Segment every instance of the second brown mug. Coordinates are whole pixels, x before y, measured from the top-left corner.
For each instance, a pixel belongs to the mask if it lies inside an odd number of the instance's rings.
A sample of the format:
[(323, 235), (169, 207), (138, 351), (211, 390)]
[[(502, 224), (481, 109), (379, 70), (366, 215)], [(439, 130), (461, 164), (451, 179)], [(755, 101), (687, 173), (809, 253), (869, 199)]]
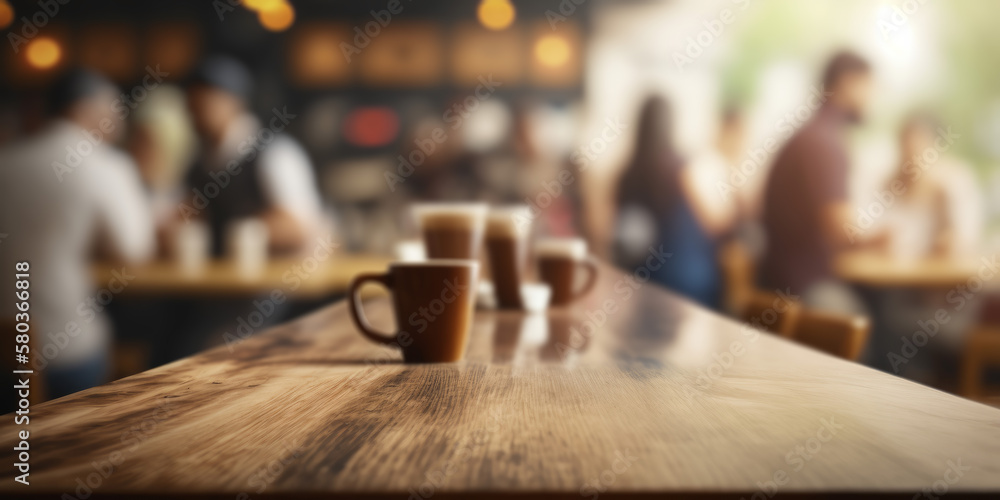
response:
[[(550, 305), (555, 306), (565, 306), (586, 295), (596, 283), (598, 271), (596, 260), (588, 256), (586, 241), (580, 238), (547, 238), (539, 241), (535, 248), (540, 280), (551, 287), (551, 296)], [(576, 287), (578, 271), (581, 267), (586, 273), (582, 286)]]

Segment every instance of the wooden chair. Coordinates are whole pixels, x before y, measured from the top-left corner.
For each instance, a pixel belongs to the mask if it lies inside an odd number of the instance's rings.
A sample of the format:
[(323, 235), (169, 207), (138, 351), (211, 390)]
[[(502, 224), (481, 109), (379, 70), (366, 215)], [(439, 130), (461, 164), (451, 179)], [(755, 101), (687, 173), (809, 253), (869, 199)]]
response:
[(987, 390), (982, 381), (983, 370), (989, 366), (1000, 366), (1000, 296), (993, 294), (987, 294), (984, 299), (979, 315), (978, 322), (969, 332), (966, 338), (961, 361), (959, 391), (962, 396), (991, 404), (985, 400)]
[(772, 292), (754, 290), (746, 300), (740, 316), (742, 320), (752, 325), (769, 331), (786, 338), (792, 337), (796, 323), (802, 309), (801, 304), (796, 301), (789, 301)]
[(982, 381), (982, 371), (988, 366), (1000, 366), (1000, 327), (982, 325), (972, 329), (966, 340), (961, 364), (960, 385), (960, 391), (961, 395), (970, 399), (979, 399), (984, 397), (985, 393)]
[(722, 245), (717, 256), (723, 276), (723, 295), (722, 300), (724, 309), (734, 316), (739, 316), (744, 310), (755, 289), (756, 272), (755, 263), (750, 252), (742, 242), (734, 240)]
[(831, 354), (850, 360), (857, 360), (867, 343), (870, 331), (870, 324), (867, 317), (835, 314), (810, 310), (803, 310), (799, 315), (793, 330), (793, 340)]

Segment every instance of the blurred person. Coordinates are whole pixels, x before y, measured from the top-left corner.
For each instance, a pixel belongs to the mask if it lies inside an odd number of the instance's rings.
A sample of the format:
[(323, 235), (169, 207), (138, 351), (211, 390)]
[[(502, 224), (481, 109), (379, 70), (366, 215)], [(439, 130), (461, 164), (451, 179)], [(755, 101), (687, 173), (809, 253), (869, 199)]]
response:
[(527, 204), (537, 216), (532, 218), (534, 231), (538, 234), (553, 236), (574, 236), (581, 233), (581, 224), (577, 217), (581, 210), (580, 191), (580, 177), (582, 173), (580, 166), (571, 162), (568, 156), (546, 150), (540, 143), (542, 120), (536, 113), (541, 104), (526, 100), (515, 107), (510, 136), (502, 148), (482, 165), (486, 188), (485, 198), (495, 203), (510, 204)]
[[(40, 133), (0, 152), (0, 227), (8, 235), (0, 245), (3, 267), (12, 271), (20, 260), (29, 262), (31, 335), (37, 342), (33, 363), (44, 375), (49, 396), (55, 398), (104, 383), (109, 373), (111, 337), (104, 311), (106, 293), (117, 293), (128, 283), (127, 267), (114, 282), (95, 284), (104, 287), (99, 293), (91, 280), (90, 257), (100, 251), (105, 257), (131, 264), (149, 258), (155, 249), (152, 214), (133, 160), (112, 146), (125, 133), (125, 117), (115, 111), (120, 89), (97, 73), (74, 68), (56, 81), (46, 95), (50, 122)], [(4, 316), (15, 319), (14, 301), (6, 301)]]
[(616, 200), (619, 233), (616, 237), (615, 252), (617, 263), (627, 269), (648, 268), (654, 281), (711, 308), (718, 308), (721, 294), (721, 274), (716, 257), (718, 238), (731, 227), (734, 206), (720, 199), (715, 184), (717, 171), (705, 172), (707, 167), (686, 161), (678, 152), (674, 143), (667, 102), (661, 97), (650, 97), (643, 105), (639, 121), (635, 151), (618, 185)]
[(738, 183), (733, 181), (744, 175), (740, 171), (741, 165), (746, 159), (746, 127), (742, 112), (736, 107), (728, 107), (722, 112), (714, 148), (699, 156), (698, 161), (702, 166), (701, 175), (713, 177), (714, 186), (718, 197), (725, 202), (731, 203), (734, 211), (730, 237), (739, 238), (753, 248), (761, 247), (758, 218), (760, 207), (760, 201), (749, 182)]
[[(465, 150), (461, 128), (454, 128), (447, 122), (436, 116), (428, 116), (417, 121), (403, 144), (403, 149), (400, 153), (412, 168), (412, 175), (402, 180), (409, 196), (418, 201), (439, 201), (476, 200), (483, 194), (484, 184), (477, 174), (476, 167), (478, 159), (474, 153)], [(432, 143), (434, 149), (427, 149)]]
[(847, 130), (861, 121), (869, 100), (872, 85), (871, 68), (867, 61), (852, 52), (842, 52), (835, 55), (826, 66), (822, 81), (823, 89), (829, 96), (812, 118), (797, 131), (779, 151), (766, 183), (762, 220), (767, 239), (767, 247), (760, 269), (761, 284), (768, 289), (779, 289), (801, 297), (807, 305), (839, 312), (861, 312), (864, 308), (850, 290), (838, 282), (834, 274), (834, 262), (839, 252), (848, 247), (851, 237), (845, 229), (853, 220), (848, 194), (849, 157), (846, 141)]
[(152, 200), (153, 212), (158, 228), (166, 229), (176, 216), (177, 207), (183, 200), (185, 170), (191, 160), (194, 138), (190, 128), (190, 119), (185, 109), (185, 96), (182, 90), (174, 86), (165, 84), (151, 90), (147, 98), (133, 110), (128, 141), (128, 151), (135, 160)]
[(179, 208), (184, 221), (193, 217), (206, 218), (212, 232), (214, 253), (219, 256), (223, 251), (223, 240), (227, 225), (236, 220), (254, 216), (267, 223), (272, 253), (289, 253), (302, 251), (323, 225), (322, 206), (310, 160), (302, 147), (284, 131), (295, 115), (277, 108), (262, 122), (247, 108), (253, 82), (249, 71), (238, 61), (230, 57), (217, 55), (206, 58), (194, 72), (187, 89), (188, 108), (200, 145), (197, 159), (187, 172), (186, 183), (191, 197)]
[[(242, 63), (228, 56), (215, 55), (208, 57), (195, 69), (187, 84), (187, 108), (199, 146), (185, 177), (186, 199), (178, 206), (179, 224), (195, 219), (205, 220), (211, 232), (213, 253), (217, 258), (225, 253), (227, 231), (234, 222), (255, 217), (267, 226), (269, 251), (273, 254), (287, 254), (312, 251), (325, 236), (324, 214), (312, 165), (304, 149), (284, 131), (295, 115), (277, 107), (262, 121), (247, 108), (253, 85), (252, 76)], [(215, 299), (183, 299), (174, 304), (169, 331), (162, 332), (154, 339), (151, 362), (155, 366), (188, 356), (219, 342), (227, 328), (231, 329), (235, 318), (245, 317), (253, 311), (254, 300)], [(289, 304), (274, 307), (263, 326), (279, 321), (287, 312)]]
[(741, 169), (747, 164), (749, 153), (746, 149), (746, 128), (742, 112), (736, 107), (726, 107), (721, 115), (714, 149), (710, 149), (698, 158), (698, 169), (706, 175), (713, 175), (716, 189), (717, 202), (730, 203), (734, 212), (730, 230), (720, 238), (717, 258), (723, 274), (724, 286), (721, 303), (722, 309), (734, 315), (739, 315), (756, 287), (755, 268), (764, 250), (764, 237), (759, 218), (759, 197), (755, 186)]
[[(945, 154), (954, 138), (932, 115), (916, 114), (905, 120), (900, 132), (900, 161), (895, 173), (882, 191), (892, 197), (884, 215), (877, 222), (888, 232), (889, 254), (898, 259), (942, 258), (947, 259), (969, 257), (975, 254), (979, 247), (985, 209), (974, 175), (968, 165)], [(943, 308), (949, 310), (949, 320), (929, 342), (928, 354), (902, 363), (891, 359), (879, 360), (883, 368), (911, 379), (938, 385), (957, 370), (955, 366), (965, 335), (976, 321), (983, 296), (963, 297), (963, 308), (954, 307), (954, 296), (942, 294), (940, 290), (912, 289), (894, 289), (881, 292), (880, 308), (884, 329), (896, 333), (891, 338), (908, 335), (913, 325), (930, 317)], [(881, 346), (881, 339), (874, 339), (881, 351), (892, 352), (893, 344)]]
[(886, 213), (887, 226), (894, 253), (902, 252), (915, 257), (937, 256), (942, 257), (972, 256), (979, 249), (985, 211), (984, 205), (974, 174), (969, 166), (945, 154), (952, 138), (933, 116), (919, 114), (911, 117), (904, 123), (900, 133), (900, 162), (894, 175), (883, 190), (894, 195), (894, 200)]

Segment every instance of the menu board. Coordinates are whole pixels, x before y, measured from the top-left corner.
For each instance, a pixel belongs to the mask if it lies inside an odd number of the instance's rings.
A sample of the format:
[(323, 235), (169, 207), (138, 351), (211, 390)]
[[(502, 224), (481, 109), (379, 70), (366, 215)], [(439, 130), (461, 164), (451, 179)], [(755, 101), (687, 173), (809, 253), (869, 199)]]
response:
[(441, 84), (444, 66), (442, 31), (438, 23), (415, 21), (395, 21), (379, 30), (377, 35), (370, 37), (370, 42), (355, 55), (363, 83), (378, 86), (398, 86), (411, 87), (432, 86)]
[(450, 60), (452, 77), (457, 85), (471, 87), (479, 84), (479, 77), (490, 75), (496, 80), (509, 84), (521, 83), (525, 70), (524, 56), (525, 50), (523, 30), (513, 27), (500, 31), (489, 30), (474, 22), (466, 22), (456, 25), (451, 44)]

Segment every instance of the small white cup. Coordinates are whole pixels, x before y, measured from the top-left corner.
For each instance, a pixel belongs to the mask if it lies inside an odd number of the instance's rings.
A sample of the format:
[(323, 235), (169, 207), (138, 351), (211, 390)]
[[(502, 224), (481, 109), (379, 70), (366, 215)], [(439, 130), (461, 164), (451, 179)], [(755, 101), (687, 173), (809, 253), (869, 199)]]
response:
[(427, 260), (424, 244), (421, 239), (408, 239), (396, 243), (395, 248), (395, 255), (398, 260), (406, 262), (418, 262)]
[(263, 271), (267, 263), (268, 255), (269, 232), (266, 223), (253, 217), (232, 222), (227, 229), (227, 251), (229, 256), (236, 265), (241, 276), (245, 278), (253, 278), (259, 276)]
[(211, 238), (209, 228), (203, 223), (194, 221), (186, 223), (177, 227), (174, 236), (174, 255), (182, 273), (189, 276), (201, 274), (205, 269), (210, 251)]

